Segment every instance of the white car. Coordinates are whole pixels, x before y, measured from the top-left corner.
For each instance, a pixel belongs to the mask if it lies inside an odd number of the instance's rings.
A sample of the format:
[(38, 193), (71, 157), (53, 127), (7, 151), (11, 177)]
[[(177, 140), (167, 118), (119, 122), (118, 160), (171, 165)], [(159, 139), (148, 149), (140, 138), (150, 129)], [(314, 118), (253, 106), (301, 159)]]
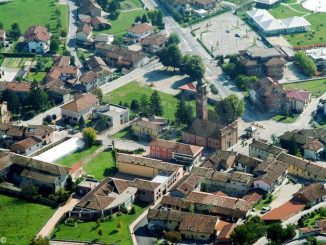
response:
[(260, 212), (262, 214), (269, 212), (271, 209), (271, 207), (269, 206), (265, 206), (267, 207), (263, 207)]

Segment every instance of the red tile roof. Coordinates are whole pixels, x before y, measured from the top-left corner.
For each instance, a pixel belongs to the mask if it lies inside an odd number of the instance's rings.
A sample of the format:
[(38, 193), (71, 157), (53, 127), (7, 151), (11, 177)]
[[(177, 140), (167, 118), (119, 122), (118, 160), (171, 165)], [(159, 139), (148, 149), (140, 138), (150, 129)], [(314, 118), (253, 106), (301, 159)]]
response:
[(181, 90), (184, 90), (194, 92), (196, 92), (196, 85), (195, 87), (194, 83), (189, 83), (184, 85), (178, 88)]
[(305, 101), (309, 100), (309, 99), (311, 95), (311, 93), (307, 91), (303, 90), (287, 90), (286, 93), (287, 98), (292, 99), (293, 99), (305, 102)]
[(73, 101), (70, 102), (66, 104), (61, 107), (62, 109), (70, 111), (77, 112), (77, 113), (89, 107), (93, 106), (97, 104), (99, 100), (98, 99), (94, 94), (89, 93), (81, 96), (80, 96)]
[(129, 28), (128, 31), (129, 32), (140, 34), (142, 34), (146, 32), (151, 31), (155, 28), (154, 27), (147, 23), (140, 23), (142, 24), (137, 24)]
[(48, 29), (42, 26), (38, 25), (34, 25), (34, 26), (29, 27), (24, 36), (27, 41), (41, 41), (45, 42), (50, 40), (50, 34), (48, 33)]

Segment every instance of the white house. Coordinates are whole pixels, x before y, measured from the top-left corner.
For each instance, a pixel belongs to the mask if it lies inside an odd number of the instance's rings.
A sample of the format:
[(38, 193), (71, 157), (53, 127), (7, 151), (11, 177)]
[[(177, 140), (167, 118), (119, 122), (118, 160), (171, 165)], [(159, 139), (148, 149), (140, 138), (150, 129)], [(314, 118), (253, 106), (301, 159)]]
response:
[(49, 33), (47, 28), (44, 27), (39, 25), (35, 25), (28, 28), (28, 29), (24, 35), (24, 37), (27, 43), (29, 52), (40, 53), (45, 53), (49, 51), (50, 45), (50, 41), (51, 37)]
[(325, 147), (323, 143), (318, 139), (312, 139), (312, 140), (303, 146), (304, 152), (304, 158), (307, 159), (315, 160), (319, 160), (319, 159), (324, 152), (325, 151)]
[(141, 24), (136, 24), (128, 29), (127, 32), (127, 38), (132, 40), (135, 43), (137, 43), (141, 41), (141, 39), (146, 37), (152, 34), (154, 29), (154, 27), (147, 23), (139, 23)]
[(96, 118), (103, 117), (105, 118), (107, 122), (109, 127), (116, 128), (129, 121), (129, 111), (127, 107), (124, 107), (119, 105), (111, 104), (106, 104), (108, 105), (101, 106), (97, 106), (93, 112), (93, 117)]

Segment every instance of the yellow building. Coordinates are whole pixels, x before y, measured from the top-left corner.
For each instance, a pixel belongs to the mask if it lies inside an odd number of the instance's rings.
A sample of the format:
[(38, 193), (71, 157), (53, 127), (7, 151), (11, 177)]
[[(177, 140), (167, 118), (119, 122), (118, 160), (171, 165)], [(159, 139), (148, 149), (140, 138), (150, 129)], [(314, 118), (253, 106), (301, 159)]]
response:
[(7, 102), (5, 100), (4, 102), (0, 104), (0, 123), (9, 123), (11, 118), (11, 114), (8, 110)]

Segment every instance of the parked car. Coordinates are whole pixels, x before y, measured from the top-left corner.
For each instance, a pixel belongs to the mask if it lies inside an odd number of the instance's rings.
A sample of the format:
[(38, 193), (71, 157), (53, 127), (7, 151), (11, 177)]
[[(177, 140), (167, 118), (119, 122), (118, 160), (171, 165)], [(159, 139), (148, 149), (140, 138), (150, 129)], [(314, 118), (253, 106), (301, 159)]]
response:
[(71, 134), (75, 134), (79, 132), (79, 130), (74, 128), (72, 128), (68, 130), (68, 133)]
[(271, 209), (271, 207), (269, 206), (265, 206), (267, 207), (263, 207), (260, 212), (262, 214), (269, 212)]
[(238, 38), (241, 36), (237, 33), (236, 32), (235, 37), (239, 37)]

